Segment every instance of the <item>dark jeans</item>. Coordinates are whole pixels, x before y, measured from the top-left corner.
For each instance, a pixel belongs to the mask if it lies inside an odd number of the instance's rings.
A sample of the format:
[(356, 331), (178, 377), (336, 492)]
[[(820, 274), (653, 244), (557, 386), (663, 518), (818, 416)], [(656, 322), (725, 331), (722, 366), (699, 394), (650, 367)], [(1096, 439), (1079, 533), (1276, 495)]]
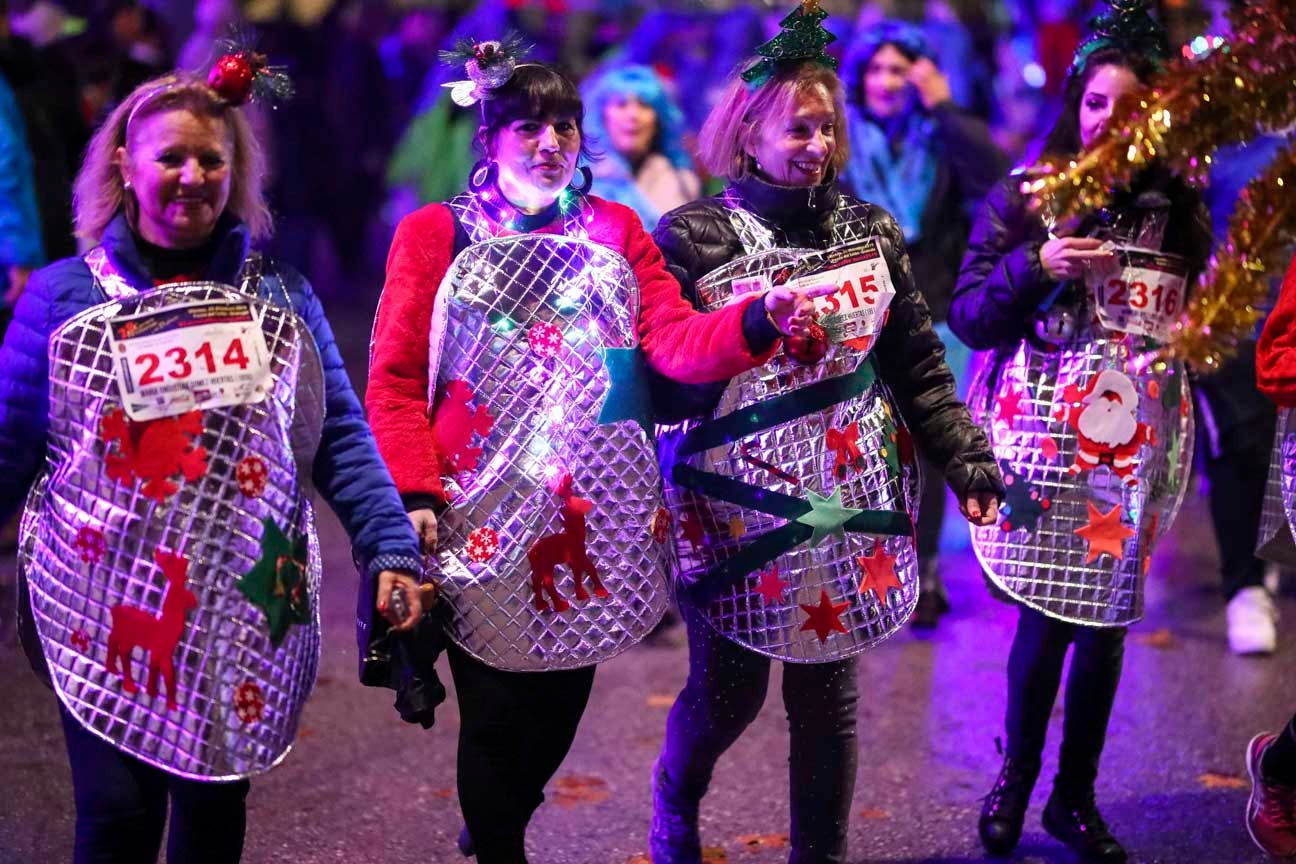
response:
[(1264, 564), (1255, 554), (1264, 493), (1276, 424), (1276, 409), (1256, 388), (1254, 346), (1247, 342), (1239, 356), (1227, 362), (1217, 374), (1194, 380), (1199, 412), (1198, 433), (1203, 445), (1209, 489), (1209, 505), (1219, 551), (1221, 576), (1227, 600), (1242, 588), (1263, 585)]
[(919, 516), (915, 529), (917, 556), (921, 568), (920, 591), (943, 590), (943, 580), (939, 567), (940, 543), (948, 493), (943, 473), (936, 465), (924, 457), (920, 457), (919, 462), (923, 483), (919, 506)]
[(71, 768), (76, 810), (75, 864), (152, 864), (157, 861), (169, 798), (171, 821), (167, 844), (167, 862), (222, 864), (240, 861), (245, 831), (248, 781), (204, 782), (184, 779), (148, 765), (96, 737), (60, 706), (60, 711)]
[[(856, 710), (858, 697), (854, 659), (828, 663), (784, 663), (783, 698), (790, 727), (791, 862), (845, 862), (848, 819), (856, 772)], [(678, 601), (688, 632), (690, 666), (687, 682), (671, 709), (659, 762), (675, 789), (697, 801), (705, 794), (715, 763), (757, 716), (767, 694), (771, 659), (741, 647), (717, 633), (682, 593)]]
[(458, 794), (464, 819), (475, 846), (477, 864), (521, 864), (525, 862), (524, 839), (529, 818), (543, 800), (543, 789), (569, 751), (592, 686), (596, 666), (564, 671), (529, 673), (501, 671), (474, 659), (452, 644), (447, 649), (460, 712), (457, 776)]
[(1069, 644), (1075, 647), (1066, 687), (1062, 745), (1059, 763), (1058, 784), (1066, 789), (1082, 791), (1093, 787), (1120, 676), (1127, 628), (1102, 628), (1069, 624), (1022, 606), (1008, 665), (1009, 686), (1007, 716), (1008, 756), (1025, 761), (1039, 761), (1043, 750), (1049, 720), (1059, 688), (1064, 661)]

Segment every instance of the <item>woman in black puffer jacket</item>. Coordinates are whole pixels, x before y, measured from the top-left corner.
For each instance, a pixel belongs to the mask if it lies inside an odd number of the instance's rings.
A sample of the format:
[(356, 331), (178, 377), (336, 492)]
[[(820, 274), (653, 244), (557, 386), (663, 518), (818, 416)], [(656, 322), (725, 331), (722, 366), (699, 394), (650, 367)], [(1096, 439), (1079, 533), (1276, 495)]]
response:
[[(809, 336), (779, 332), (768, 319), (744, 320), (751, 346), (771, 352), (765, 365), (716, 388), (675, 389), (659, 400), (687, 422), (661, 439), (668, 499), (679, 522), (677, 598), (688, 629), (691, 673), (668, 718), (666, 740), (653, 772), (654, 809), (650, 843), (654, 862), (699, 862), (698, 808), (717, 759), (755, 718), (767, 693), (770, 659), (784, 659), (783, 694), (791, 731), (791, 861), (843, 862), (856, 763), (856, 655), (902, 627), (917, 600), (917, 566), (912, 529), (918, 479), (907, 423), (922, 449), (940, 466), (972, 523), (993, 523), (1003, 488), (987, 441), (959, 399), (925, 300), (915, 288), (901, 232), (887, 211), (839, 192), (835, 174), (846, 159), (842, 87), (832, 69), (812, 59), (780, 64), (762, 84), (733, 80), (701, 132), (701, 153), (712, 172), (731, 181), (722, 195), (686, 205), (664, 216), (654, 236), (686, 297), (699, 308), (716, 308), (748, 290), (779, 290), (790, 272), (800, 286), (833, 284), (837, 290), (821, 298)], [(847, 258), (811, 271), (806, 265), (831, 253)]]

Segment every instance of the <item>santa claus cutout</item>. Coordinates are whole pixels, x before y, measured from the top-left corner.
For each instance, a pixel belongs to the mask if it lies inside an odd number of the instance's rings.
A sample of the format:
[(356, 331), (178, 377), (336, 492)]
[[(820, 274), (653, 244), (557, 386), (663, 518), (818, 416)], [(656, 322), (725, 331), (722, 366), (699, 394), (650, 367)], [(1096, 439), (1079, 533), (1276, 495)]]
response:
[(1068, 470), (1072, 476), (1105, 465), (1128, 486), (1136, 486), (1137, 478), (1133, 472), (1136, 465), (1136, 454), (1143, 443), (1154, 444), (1155, 434), (1153, 428), (1137, 419), (1138, 395), (1135, 385), (1123, 372), (1108, 368), (1097, 374), (1083, 391), (1071, 384), (1064, 391), (1065, 404), (1058, 414), (1077, 432), (1078, 450), (1074, 462)]

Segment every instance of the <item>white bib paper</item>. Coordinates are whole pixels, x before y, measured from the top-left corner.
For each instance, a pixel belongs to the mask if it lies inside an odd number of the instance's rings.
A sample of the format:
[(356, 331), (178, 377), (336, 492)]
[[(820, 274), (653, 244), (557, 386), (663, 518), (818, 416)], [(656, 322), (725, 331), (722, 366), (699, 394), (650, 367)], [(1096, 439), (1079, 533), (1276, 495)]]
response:
[(1095, 299), (1098, 319), (1103, 326), (1111, 330), (1145, 336), (1161, 341), (1168, 340), (1174, 323), (1184, 308), (1186, 283), (1186, 264), (1180, 256), (1132, 247), (1116, 247), (1120, 270), (1090, 277), (1089, 286)]
[(112, 319), (116, 379), (126, 413), (132, 420), (143, 421), (178, 415), (188, 411), (259, 402), (264, 399), (272, 383), (269, 353), (256, 311), (249, 302), (212, 302), (180, 304), (152, 312)]
[(795, 278), (799, 287), (807, 288), (827, 284), (836, 285), (837, 291), (814, 300), (818, 319), (831, 341), (841, 343), (874, 337), (885, 323), (887, 310), (896, 293), (888, 266), (875, 237), (831, 249), (809, 260), (804, 270), (800, 265)]

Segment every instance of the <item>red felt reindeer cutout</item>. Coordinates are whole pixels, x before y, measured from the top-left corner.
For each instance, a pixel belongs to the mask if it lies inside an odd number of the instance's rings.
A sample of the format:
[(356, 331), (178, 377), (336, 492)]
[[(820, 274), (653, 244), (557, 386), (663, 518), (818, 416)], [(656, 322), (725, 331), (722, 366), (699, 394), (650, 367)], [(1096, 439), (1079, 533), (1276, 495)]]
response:
[(158, 547), (153, 556), (168, 581), (161, 612), (157, 617), (139, 608), (118, 604), (111, 608), (112, 627), (108, 640), (107, 668), (110, 673), (122, 675), (124, 692), (133, 694), (139, 690), (131, 674), (131, 653), (135, 647), (142, 647), (149, 655), (149, 675), (147, 685), (149, 695), (156, 697), (159, 674), (166, 682), (168, 710), (176, 708), (173, 657), (178, 640), (184, 628), (187, 614), (198, 602), (194, 593), (185, 587), (189, 562), (183, 555), (164, 551)]
[(602, 584), (586, 549), (586, 515), (593, 507), (592, 502), (573, 495), (571, 473), (564, 473), (550, 487), (564, 502), (561, 511), (564, 528), (563, 532), (541, 537), (531, 546), (527, 554), (532, 570), (532, 586), (536, 610), (548, 611), (550, 607), (541, 592), (549, 593), (553, 611), (560, 612), (570, 609), (570, 605), (556, 589), (554, 581), (554, 567), (564, 564), (571, 568), (575, 586), (576, 601), (586, 601), (590, 597), (583, 584), (583, 577), (588, 576), (597, 597), (604, 598), (610, 594)]

